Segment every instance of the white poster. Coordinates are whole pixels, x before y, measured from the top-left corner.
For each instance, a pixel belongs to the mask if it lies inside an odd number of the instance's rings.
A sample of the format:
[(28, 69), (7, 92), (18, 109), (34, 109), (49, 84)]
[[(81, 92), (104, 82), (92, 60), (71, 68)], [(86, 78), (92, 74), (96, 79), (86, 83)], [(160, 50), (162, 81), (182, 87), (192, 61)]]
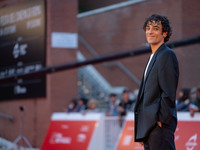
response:
[(70, 48), (74, 49), (78, 48), (78, 37), (77, 33), (73, 33), (61, 32), (52, 32), (51, 39), (51, 44), (52, 48)]

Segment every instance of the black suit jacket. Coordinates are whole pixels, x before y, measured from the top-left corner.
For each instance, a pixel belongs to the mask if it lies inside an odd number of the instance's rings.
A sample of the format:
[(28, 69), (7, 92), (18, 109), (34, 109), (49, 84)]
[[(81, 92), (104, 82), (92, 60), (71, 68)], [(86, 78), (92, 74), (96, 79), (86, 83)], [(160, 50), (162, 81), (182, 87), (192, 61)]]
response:
[[(144, 141), (148, 136), (151, 131), (155, 126), (158, 121), (162, 122), (163, 125), (170, 126), (175, 132), (177, 116), (175, 103), (176, 97), (176, 93), (179, 75), (179, 70), (177, 58), (174, 52), (164, 43), (158, 49), (155, 53), (150, 63), (146, 74), (146, 78), (144, 80), (144, 73), (143, 78), (141, 83), (137, 100), (134, 111), (135, 117), (135, 141), (137, 142)], [(172, 125), (172, 121), (174, 123), (175, 120), (175, 125)]]

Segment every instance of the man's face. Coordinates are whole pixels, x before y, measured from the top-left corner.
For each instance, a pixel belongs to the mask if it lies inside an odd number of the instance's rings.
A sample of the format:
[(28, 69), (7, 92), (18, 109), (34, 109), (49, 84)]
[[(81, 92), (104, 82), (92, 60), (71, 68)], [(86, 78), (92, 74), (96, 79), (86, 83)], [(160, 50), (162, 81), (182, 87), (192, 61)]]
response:
[(123, 92), (123, 100), (126, 102), (130, 101), (129, 100), (129, 92), (125, 92), (124, 94)]
[(110, 100), (112, 104), (114, 104), (116, 100), (116, 97), (114, 96), (110, 96)]
[(200, 91), (195, 92), (197, 93), (197, 96), (200, 100)]
[(153, 21), (152, 22), (148, 22), (146, 28), (146, 34), (147, 42), (151, 45), (162, 45), (160, 44), (164, 43), (164, 38), (167, 36), (167, 32), (162, 32), (162, 26), (161, 22), (157, 22)]

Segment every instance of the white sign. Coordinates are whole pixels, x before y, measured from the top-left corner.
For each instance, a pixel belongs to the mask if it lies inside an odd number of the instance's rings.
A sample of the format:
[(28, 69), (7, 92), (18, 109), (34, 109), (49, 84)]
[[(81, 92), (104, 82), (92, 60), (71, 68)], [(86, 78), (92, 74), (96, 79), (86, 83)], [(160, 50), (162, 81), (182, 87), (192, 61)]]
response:
[(78, 48), (78, 37), (77, 33), (73, 33), (59, 32), (52, 32), (51, 37), (51, 44), (52, 48), (71, 48), (75, 49)]

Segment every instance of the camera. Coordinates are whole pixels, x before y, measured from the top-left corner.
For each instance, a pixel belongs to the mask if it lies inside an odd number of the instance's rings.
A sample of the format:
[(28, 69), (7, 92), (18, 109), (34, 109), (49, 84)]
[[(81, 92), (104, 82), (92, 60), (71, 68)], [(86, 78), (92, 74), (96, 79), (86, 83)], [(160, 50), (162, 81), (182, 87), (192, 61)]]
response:
[(24, 111), (25, 109), (25, 107), (23, 106), (21, 106), (19, 107), (20, 111)]

